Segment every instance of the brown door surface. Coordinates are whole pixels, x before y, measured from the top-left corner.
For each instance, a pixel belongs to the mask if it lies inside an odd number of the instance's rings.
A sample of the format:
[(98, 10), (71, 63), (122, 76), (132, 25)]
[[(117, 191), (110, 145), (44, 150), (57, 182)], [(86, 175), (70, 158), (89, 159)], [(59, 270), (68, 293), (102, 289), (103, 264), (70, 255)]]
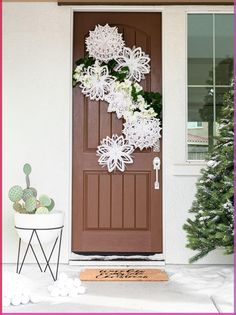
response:
[[(96, 151), (101, 139), (114, 133), (121, 134), (123, 121), (117, 118), (115, 113), (107, 113), (107, 103), (102, 101), (92, 101), (81, 93), (80, 87), (78, 86), (74, 88), (73, 103), (73, 185), (72, 208), (72, 251), (79, 253), (83, 252), (118, 253), (162, 253), (162, 179), (160, 173), (160, 190), (154, 190), (155, 174), (153, 167), (153, 160), (155, 156), (161, 157), (161, 153), (156, 153), (151, 150), (145, 150), (141, 151), (137, 149), (134, 153), (134, 164), (129, 164), (124, 173), (118, 172), (108, 173), (106, 169), (99, 166)], [(145, 90), (161, 91), (161, 13), (74, 13), (74, 39), (73, 54), (74, 62), (86, 54), (85, 39), (89, 35), (89, 30), (93, 30), (97, 24), (103, 25), (107, 23), (112, 26), (117, 26), (119, 31), (123, 33), (123, 37), (127, 47), (140, 46), (151, 58), (151, 72), (141, 83)]]

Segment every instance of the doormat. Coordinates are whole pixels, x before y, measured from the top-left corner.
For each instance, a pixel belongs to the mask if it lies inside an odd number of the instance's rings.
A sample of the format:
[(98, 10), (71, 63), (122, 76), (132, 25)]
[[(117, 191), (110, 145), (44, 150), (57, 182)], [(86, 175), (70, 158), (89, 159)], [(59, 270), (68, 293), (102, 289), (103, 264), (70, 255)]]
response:
[(163, 270), (157, 269), (86, 269), (80, 273), (80, 280), (83, 281), (168, 281), (168, 277), (167, 273)]

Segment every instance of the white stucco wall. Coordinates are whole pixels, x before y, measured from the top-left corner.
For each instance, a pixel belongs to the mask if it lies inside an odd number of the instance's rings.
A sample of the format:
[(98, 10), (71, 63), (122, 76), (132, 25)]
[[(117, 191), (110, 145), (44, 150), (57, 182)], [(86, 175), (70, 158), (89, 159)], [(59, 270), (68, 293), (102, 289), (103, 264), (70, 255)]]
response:
[[(3, 262), (15, 262), (17, 249), (17, 236), (13, 226), (13, 213), (7, 194), (9, 187), (15, 184), (24, 184), (24, 179), (21, 168), (26, 161), (33, 165), (33, 172), (31, 177), (32, 185), (42, 193), (46, 193), (53, 197), (57, 204), (57, 208), (65, 211), (66, 218), (61, 258), (63, 262), (67, 262), (70, 255), (70, 226), (69, 222), (71, 207), (71, 189), (70, 185), (71, 171), (71, 30), (71, 9), (67, 7), (60, 7), (55, 3), (4, 3), (3, 8), (3, 146), (4, 153), (3, 204)], [(163, 189), (164, 199), (164, 223), (165, 255), (167, 263), (186, 263), (193, 252), (185, 248), (185, 234), (181, 227), (186, 219), (195, 191), (195, 183), (202, 165), (190, 164), (186, 163), (185, 146), (185, 135), (186, 103), (185, 99), (186, 65), (185, 59), (186, 45), (186, 7), (162, 7), (163, 11), (163, 86), (164, 108), (163, 149), (164, 185)], [(232, 256), (223, 257), (219, 251), (210, 255), (199, 263), (232, 263)], [(197, 11), (210, 7), (198, 7)]]

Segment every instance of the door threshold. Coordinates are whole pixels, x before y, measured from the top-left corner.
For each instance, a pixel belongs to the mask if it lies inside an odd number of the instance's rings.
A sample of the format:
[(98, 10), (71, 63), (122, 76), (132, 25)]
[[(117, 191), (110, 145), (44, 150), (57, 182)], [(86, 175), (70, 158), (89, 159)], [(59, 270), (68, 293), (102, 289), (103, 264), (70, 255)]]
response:
[(93, 266), (129, 266), (127, 265), (134, 266), (161, 266), (165, 265), (165, 262), (163, 254), (141, 255), (105, 255), (84, 255), (71, 253), (71, 256), (69, 262), (70, 265)]
[(74, 266), (82, 266), (95, 267), (95, 266), (99, 267), (103, 266), (116, 267), (127, 267), (131, 266), (138, 267), (145, 267), (161, 266), (165, 266), (165, 262), (164, 260), (156, 261), (144, 261), (146, 260), (140, 261), (96, 261), (90, 260), (92, 261), (86, 260), (88, 261), (82, 260), (69, 260), (69, 265)]
[(111, 253), (107, 253), (104, 255), (100, 253), (94, 254), (90, 253), (90, 254), (75, 253), (71, 252), (70, 256), (70, 260), (87, 261), (137, 261), (135, 262), (142, 261), (163, 261), (165, 256), (161, 253), (156, 253), (148, 254), (142, 253), (144, 254), (138, 253), (134, 254), (130, 253)]

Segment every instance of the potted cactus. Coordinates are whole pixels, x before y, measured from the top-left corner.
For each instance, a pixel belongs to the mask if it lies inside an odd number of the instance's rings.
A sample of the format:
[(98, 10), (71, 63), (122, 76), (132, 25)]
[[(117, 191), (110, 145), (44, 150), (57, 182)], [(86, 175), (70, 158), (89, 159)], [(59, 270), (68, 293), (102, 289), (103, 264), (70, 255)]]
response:
[[(55, 203), (53, 199), (46, 195), (40, 195), (37, 199), (37, 190), (30, 185), (30, 178), (31, 168), (30, 164), (24, 164), (23, 171), (26, 177), (26, 188), (24, 189), (18, 185), (11, 187), (8, 194), (9, 198), (13, 203), (13, 208), (15, 211), (14, 217), (15, 221), (15, 225), (19, 236), (24, 242), (28, 242), (31, 235), (30, 229), (49, 229), (47, 230), (39, 230), (40, 238), (42, 243), (47, 243), (53, 241), (58, 235), (60, 231), (54, 228), (62, 227), (64, 219), (64, 212), (54, 210)], [(38, 242), (34, 234), (34, 240), (33, 238), (31, 244), (35, 244)]]

